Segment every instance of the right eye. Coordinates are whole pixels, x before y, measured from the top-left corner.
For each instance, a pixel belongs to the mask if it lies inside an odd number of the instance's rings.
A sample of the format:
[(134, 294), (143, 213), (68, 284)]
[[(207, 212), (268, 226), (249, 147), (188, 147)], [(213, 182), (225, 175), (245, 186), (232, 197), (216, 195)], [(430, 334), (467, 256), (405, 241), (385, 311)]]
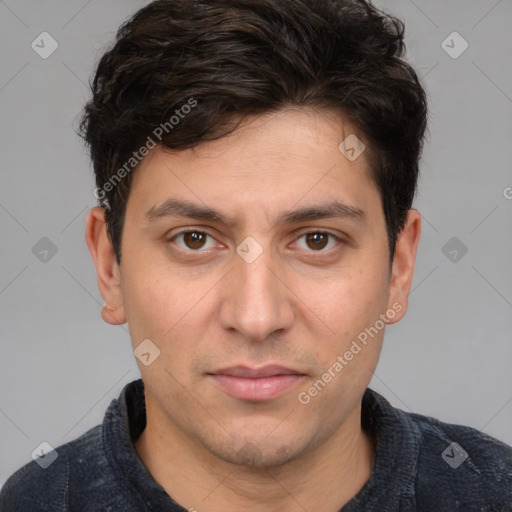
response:
[(206, 233), (195, 229), (187, 229), (172, 236), (168, 241), (174, 243), (182, 250), (189, 252), (200, 252), (201, 249), (210, 249), (216, 245), (212, 242), (208, 246), (208, 237), (213, 241), (213, 237)]

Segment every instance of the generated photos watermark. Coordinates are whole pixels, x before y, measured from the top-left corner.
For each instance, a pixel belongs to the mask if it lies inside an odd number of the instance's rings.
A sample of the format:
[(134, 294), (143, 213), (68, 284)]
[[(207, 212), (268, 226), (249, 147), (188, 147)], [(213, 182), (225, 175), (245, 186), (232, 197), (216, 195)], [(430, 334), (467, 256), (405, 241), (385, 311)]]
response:
[(364, 329), (357, 336), (352, 342), (349, 348), (343, 355), (339, 355), (333, 363), (312, 386), (298, 394), (298, 400), (301, 404), (306, 405), (315, 397), (353, 360), (355, 356), (361, 352), (364, 347), (368, 345), (368, 341), (376, 337), (385, 327), (387, 321), (392, 319), (403, 310), (402, 303), (396, 302), (385, 313), (380, 315), (373, 325)]
[(162, 123), (153, 130), (152, 134), (148, 136), (144, 144), (138, 150), (133, 152), (131, 157), (101, 186), (103, 187), (96, 187), (93, 193), (94, 197), (100, 201), (103, 206), (109, 208), (107, 197), (107, 193), (111, 192), (117, 186), (120, 181), (133, 171), (142, 160), (153, 149), (161, 142), (164, 135), (170, 133), (191, 111), (198, 104), (197, 100), (192, 97), (179, 108), (175, 109), (174, 114), (170, 117), (168, 121)]

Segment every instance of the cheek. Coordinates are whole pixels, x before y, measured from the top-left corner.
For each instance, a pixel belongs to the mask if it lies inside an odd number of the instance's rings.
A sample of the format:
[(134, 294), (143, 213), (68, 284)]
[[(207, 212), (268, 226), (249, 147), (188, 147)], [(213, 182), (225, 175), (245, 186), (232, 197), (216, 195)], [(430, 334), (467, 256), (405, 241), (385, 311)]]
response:
[[(159, 365), (171, 369), (175, 373), (181, 373), (187, 366), (186, 362), (193, 359), (201, 343), (201, 332), (208, 328), (206, 320), (211, 313), (213, 295), (208, 293), (218, 279), (210, 278), (197, 279), (183, 278), (171, 268), (156, 264), (150, 265), (146, 262), (129, 261), (127, 257), (125, 279), (122, 279), (123, 299), (132, 342), (134, 349), (143, 339), (149, 339), (160, 348)], [(147, 269), (141, 272), (135, 270), (139, 268)]]
[(315, 285), (314, 290), (310, 288), (307, 294), (307, 305), (319, 312), (319, 316), (336, 336), (342, 339), (355, 336), (362, 330), (374, 324), (381, 314), (386, 311), (389, 295), (389, 287), (386, 275), (381, 271), (368, 267), (364, 269), (351, 269), (341, 275), (333, 276), (329, 279)]
[(385, 325), (379, 317), (387, 311), (388, 288), (386, 275), (370, 266), (363, 271), (353, 269), (345, 275), (334, 276), (321, 286), (319, 282), (315, 287), (315, 292), (308, 295), (308, 305), (329, 328), (329, 336), (319, 336), (319, 331), (327, 332), (320, 322), (315, 322), (319, 330), (314, 330), (309, 334), (317, 340), (315, 351), (321, 373), (317, 378), (333, 383), (328, 385), (329, 389), (318, 402), (319, 406), (335, 394), (344, 400), (351, 400), (352, 394), (362, 392), (369, 382), (377, 364), (382, 346)]
[(183, 299), (178, 287), (172, 285), (168, 278), (167, 273), (146, 261), (126, 259), (123, 263), (124, 267), (121, 282), (124, 306), (131, 336), (134, 343), (140, 338), (161, 339), (163, 334), (173, 326), (183, 314), (180, 310), (184, 308)]
[[(370, 276), (368, 271), (364, 277), (355, 274), (352, 279), (339, 279), (337, 285), (331, 285), (327, 290), (322, 301), (320, 294), (316, 296), (316, 306), (321, 313), (317, 314), (329, 327), (332, 336), (325, 337), (316, 335), (317, 341), (316, 355), (319, 363), (319, 374), (305, 391), (309, 397), (318, 396), (314, 408), (331, 407), (334, 397), (342, 403), (352, 403), (355, 396), (359, 397), (368, 385), (377, 365), (381, 350), (385, 327), (381, 315), (386, 314), (388, 292), (387, 281), (376, 274)], [(332, 421), (337, 420), (333, 416)]]

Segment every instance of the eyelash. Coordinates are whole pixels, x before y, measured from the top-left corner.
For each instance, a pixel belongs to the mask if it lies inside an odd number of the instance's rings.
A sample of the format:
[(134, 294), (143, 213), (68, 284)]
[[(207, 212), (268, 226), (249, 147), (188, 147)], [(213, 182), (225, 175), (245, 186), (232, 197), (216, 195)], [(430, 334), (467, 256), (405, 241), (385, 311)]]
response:
[[(329, 239), (333, 239), (339, 245), (344, 243), (343, 239), (328, 231), (315, 230), (311, 231), (306, 231), (298, 235), (295, 241), (297, 241), (309, 234), (318, 234), (327, 235)], [(198, 229), (193, 228), (189, 228), (181, 231), (175, 234), (167, 240), (169, 243), (173, 243), (178, 237), (188, 233), (197, 233), (205, 235), (211, 239), (215, 239), (213, 236), (206, 232)], [(200, 254), (206, 251), (203, 249), (194, 250), (192, 249), (184, 249), (178, 246), (179, 250), (186, 253), (191, 254), (196, 253)], [(336, 248), (332, 248), (327, 250), (319, 250), (317, 251), (311, 250), (307, 251), (313, 254), (320, 254), (329, 253)]]

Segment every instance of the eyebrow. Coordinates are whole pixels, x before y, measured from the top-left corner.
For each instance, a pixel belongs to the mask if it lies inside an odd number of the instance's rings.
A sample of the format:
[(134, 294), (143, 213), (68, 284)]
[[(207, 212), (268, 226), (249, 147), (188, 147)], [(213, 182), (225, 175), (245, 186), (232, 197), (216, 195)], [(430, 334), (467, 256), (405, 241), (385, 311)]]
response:
[[(329, 202), (300, 208), (283, 212), (277, 219), (277, 223), (291, 224), (319, 219), (338, 218), (353, 220), (364, 223), (366, 219), (366, 215), (364, 211), (357, 207), (344, 204), (338, 200), (334, 200)], [(152, 221), (171, 216), (179, 216), (188, 217), (200, 220), (215, 222), (229, 226), (234, 226), (236, 223), (234, 219), (217, 210), (187, 201), (175, 199), (169, 199), (160, 205), (155, 205), (148, 210), (146, 214), (146, 220)]]

